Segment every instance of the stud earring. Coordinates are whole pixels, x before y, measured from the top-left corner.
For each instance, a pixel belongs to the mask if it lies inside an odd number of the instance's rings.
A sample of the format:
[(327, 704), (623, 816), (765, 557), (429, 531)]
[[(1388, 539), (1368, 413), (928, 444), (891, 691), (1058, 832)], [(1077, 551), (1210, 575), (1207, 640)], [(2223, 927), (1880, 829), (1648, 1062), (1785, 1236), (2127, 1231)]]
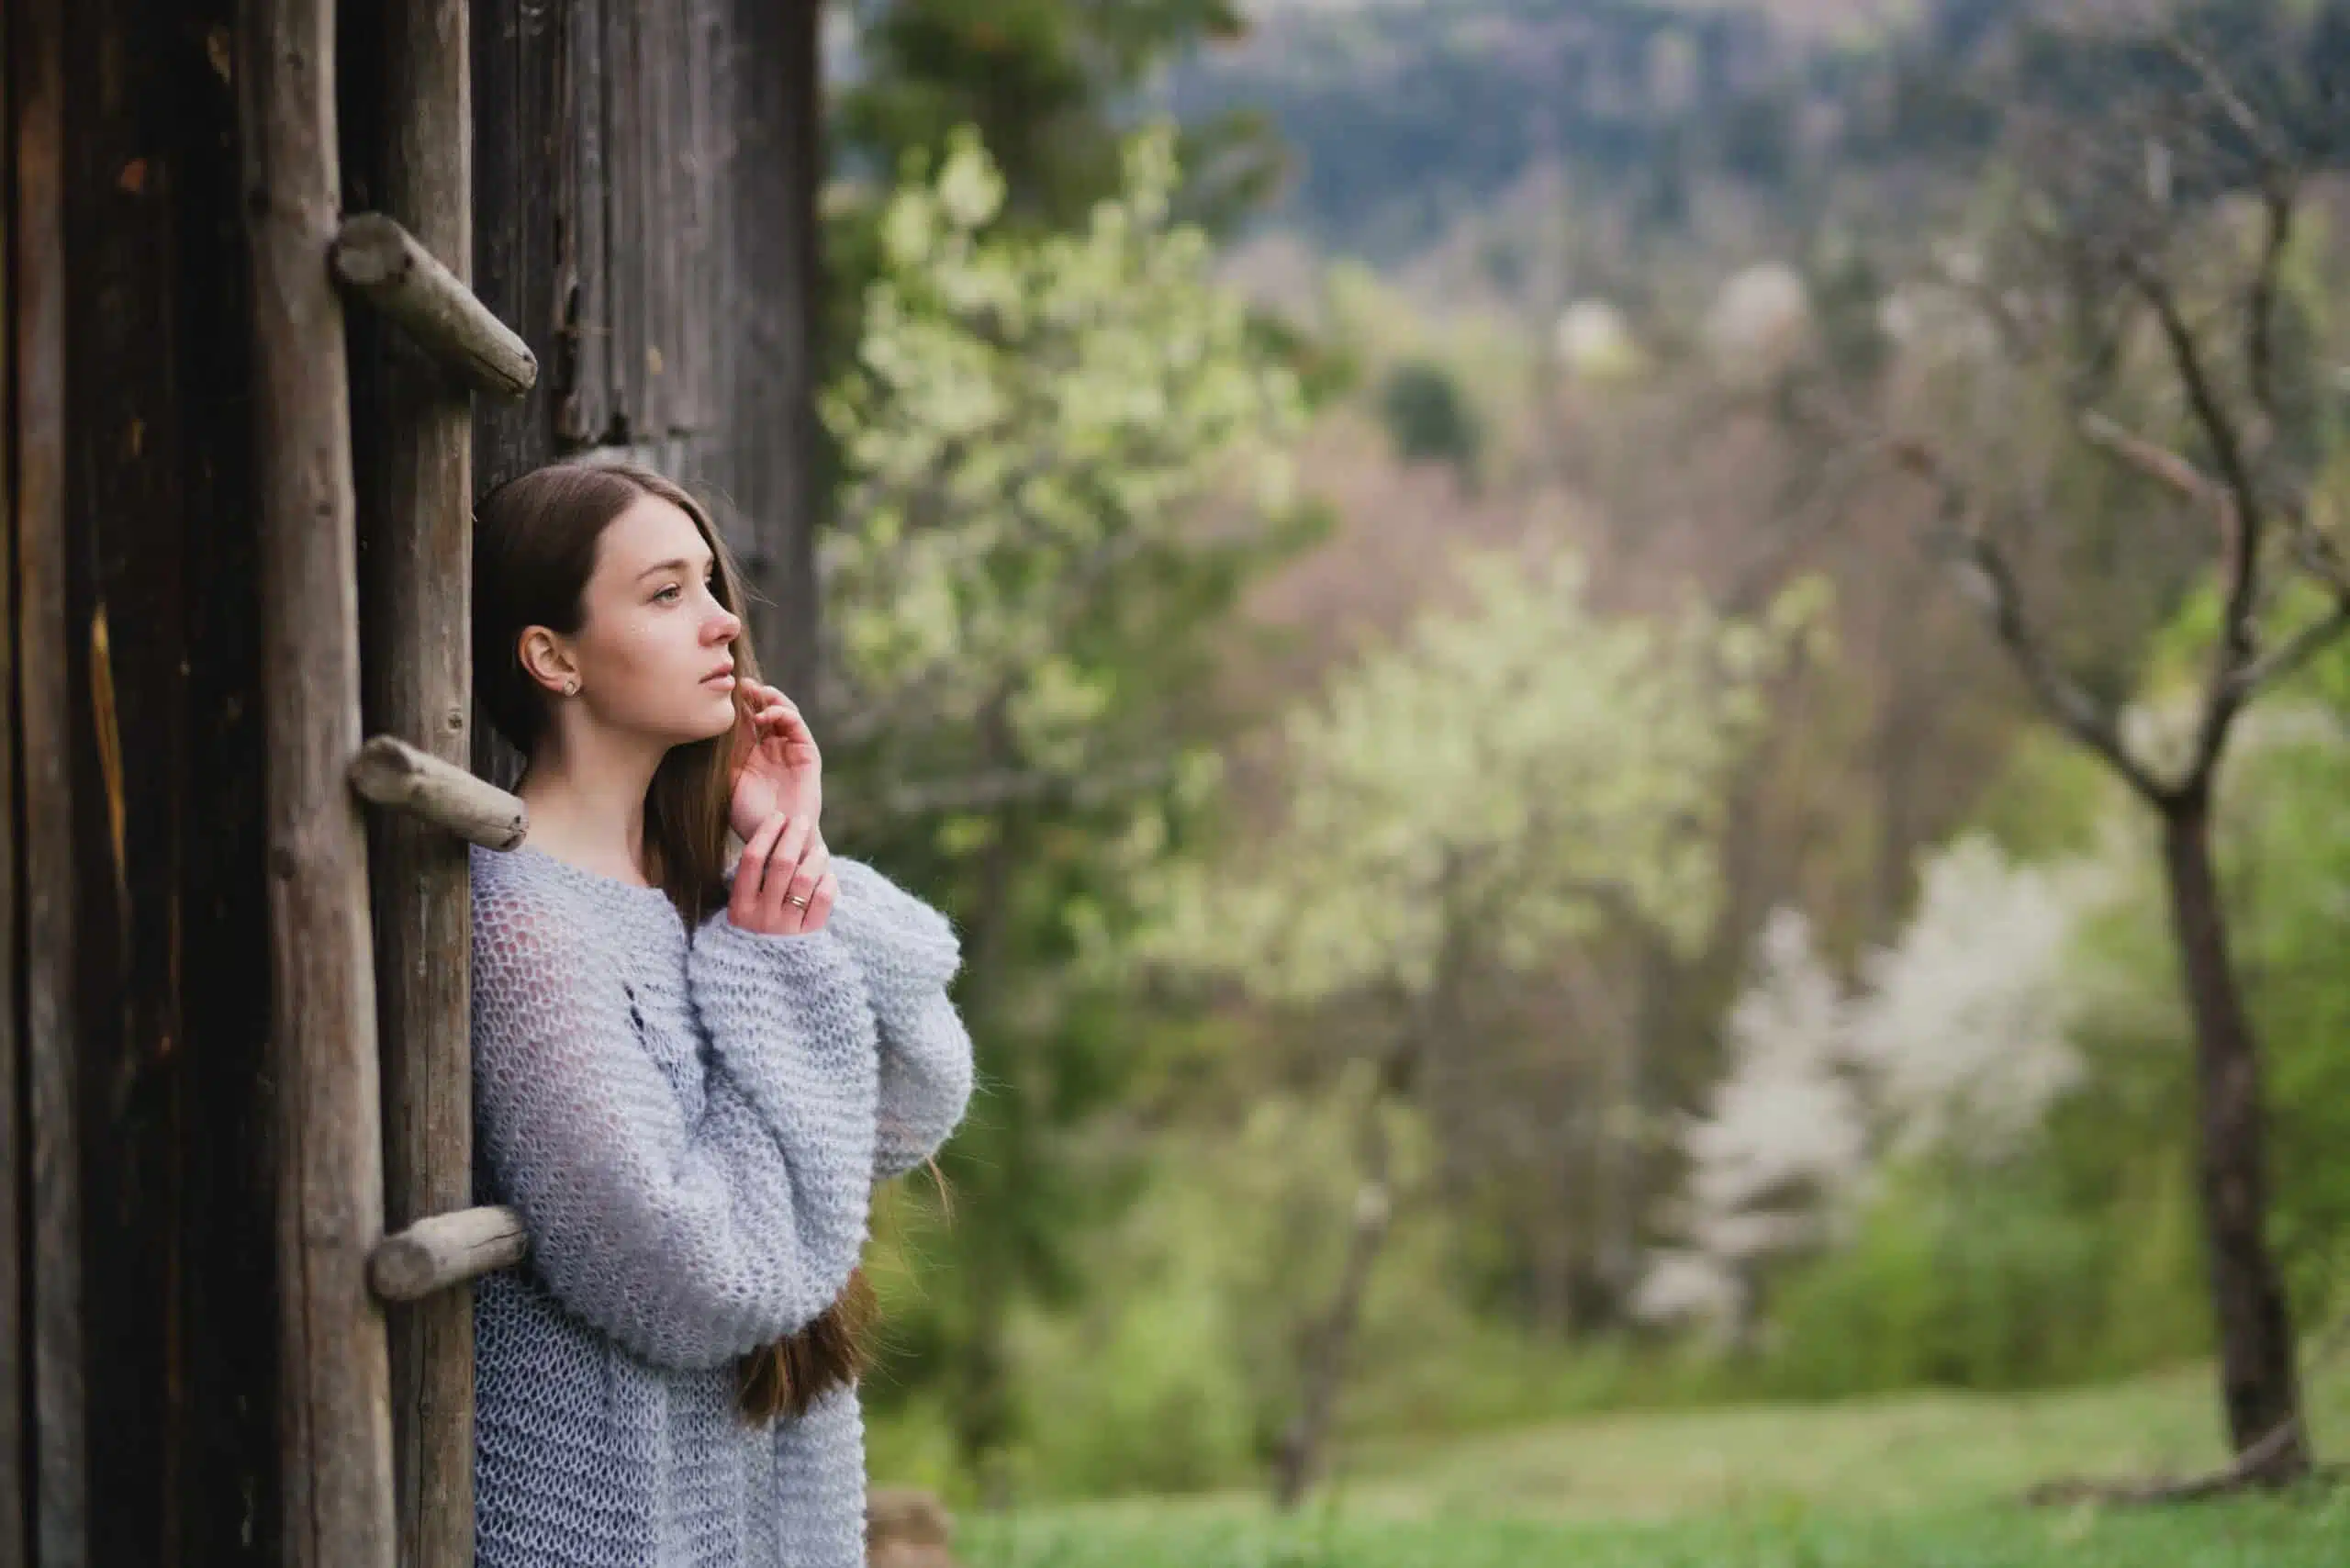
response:
[(578, 689), (579, 683), (576, 678), (567, 681), (565, 689), (567, 694), (576, 693)]

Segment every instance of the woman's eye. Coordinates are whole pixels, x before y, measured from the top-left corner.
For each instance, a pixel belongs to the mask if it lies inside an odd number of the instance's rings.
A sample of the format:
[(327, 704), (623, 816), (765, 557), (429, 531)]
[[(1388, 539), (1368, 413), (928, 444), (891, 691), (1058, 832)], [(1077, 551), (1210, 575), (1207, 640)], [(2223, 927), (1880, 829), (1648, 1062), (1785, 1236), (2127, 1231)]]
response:
[(664, 600), (681, 594), (682, 590), (681, 586), (673, 584), (664, 588), (654, 596), (656, 601)]

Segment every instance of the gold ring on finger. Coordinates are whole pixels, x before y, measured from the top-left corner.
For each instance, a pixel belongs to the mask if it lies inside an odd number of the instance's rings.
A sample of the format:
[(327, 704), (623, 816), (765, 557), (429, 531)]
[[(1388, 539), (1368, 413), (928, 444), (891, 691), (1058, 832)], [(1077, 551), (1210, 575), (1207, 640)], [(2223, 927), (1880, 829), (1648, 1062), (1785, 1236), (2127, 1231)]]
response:
[(806, 898), (787, 895), (786, 902), (795, 906), (804, 908), (809, 907), (811, 901)]

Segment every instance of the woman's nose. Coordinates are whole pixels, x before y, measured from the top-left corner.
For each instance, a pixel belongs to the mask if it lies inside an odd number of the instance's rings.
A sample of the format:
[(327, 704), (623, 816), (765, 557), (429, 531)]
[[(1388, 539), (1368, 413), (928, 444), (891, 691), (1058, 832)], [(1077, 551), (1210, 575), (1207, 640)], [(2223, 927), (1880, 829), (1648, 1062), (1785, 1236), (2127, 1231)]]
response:
[(710, 629), (712, 641), (718, 643), (730, 643), (738, 636), (742, 629), (742, 621), (733, 612), (722, 609), (713, 621)]

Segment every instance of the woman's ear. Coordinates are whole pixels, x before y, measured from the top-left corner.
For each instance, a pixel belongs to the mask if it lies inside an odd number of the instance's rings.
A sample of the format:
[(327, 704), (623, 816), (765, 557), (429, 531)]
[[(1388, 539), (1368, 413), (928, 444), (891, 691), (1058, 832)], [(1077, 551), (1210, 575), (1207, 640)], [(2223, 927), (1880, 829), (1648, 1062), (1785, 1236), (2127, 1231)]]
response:
[(527, 676), (547, 691), (561, 694), (577, 691), (580, 675), (563, 639), (546, 627), (534, 625), (525, 629), (520, 640), (518, 657)]

